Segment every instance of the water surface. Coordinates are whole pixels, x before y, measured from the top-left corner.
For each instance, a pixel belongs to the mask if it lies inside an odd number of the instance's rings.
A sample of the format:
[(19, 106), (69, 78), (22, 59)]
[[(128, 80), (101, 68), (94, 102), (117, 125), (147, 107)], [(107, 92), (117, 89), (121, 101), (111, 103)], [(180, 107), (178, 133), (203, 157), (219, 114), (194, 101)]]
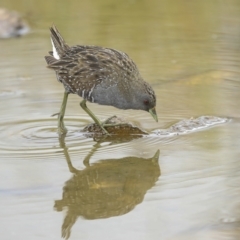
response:
[[(176, 240), (185, 239), (233, 240), (240, 238), (240, 152), (239, 148), (240, 120), (240, 64), (240, 2), (232, 0), (227, 2), (221, 1), (129, 1), (63, 1), (39, 2), (32, 0), (21, 2), (3, 0), (3, 7), (17, 10), (24, 13), (32, 28), (32, 32), (21, 38), (0, 41), (0, 83), (0, 114), (0, 198), (1, 224), (0, 229), (2, 239), (60, 239), (62, 234), (70, 239), (167, 239)], [(168, 137), (154, 136), (132, 139), (118, 139), (114, 141), (96, 141), (83, 135), (80, 130), (93, 121), (80, 109), (79, 103), (81, 99), (73, 94), (69, 98), (66, 114), (65, 123), (69, 131), (65, 139), (59, 139), (57, 133), (57, 119), (50, 116), (59, 111), (63, 95), (63, 87), (57, 82), (54, 72), (47, 69), (43, 58), (51, 48), (48, 28), (54, 21), (69, 44), (91, 44), (111, 47), (127, 52), (136, 62), (143, 76), (154, 87), (157, 97), (157, 110), (159, 122), (155, 122), (147, 112), (130, 110), (121, 110), (89, 103), (89, 107), (101, 120), (116, 115), (124, 118), (149, 132), (167, 128), (184, 119), (209, 115), (229, 119), (228, 122), (182, 135), (173, 135)], [(70, 208), (66, 201), (59, 207), (58, 202), (66, 198), (77, 204)], [(78, 183), (88, 183), (81, 188), (75, 185), (73, 180), (78, 179), (79, 173), (82, 177)], [(66, 196), (66, 187), (72, 183), (73, 195)], [(158, 162), (152, 160), (159, 149)], [(145, 165), (149, 159), (149, 165)]]

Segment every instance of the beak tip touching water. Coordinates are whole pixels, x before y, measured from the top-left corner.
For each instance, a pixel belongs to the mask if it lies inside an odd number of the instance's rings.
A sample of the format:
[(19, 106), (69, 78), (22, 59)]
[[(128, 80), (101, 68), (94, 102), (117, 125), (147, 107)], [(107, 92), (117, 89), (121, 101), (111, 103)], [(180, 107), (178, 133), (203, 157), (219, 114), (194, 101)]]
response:
[(158, 121), (158, 119), (157, 114), (155, 108), (155, 107), (151, 109), (149, 109), (149, 112), (152, 116), (157, 123)]

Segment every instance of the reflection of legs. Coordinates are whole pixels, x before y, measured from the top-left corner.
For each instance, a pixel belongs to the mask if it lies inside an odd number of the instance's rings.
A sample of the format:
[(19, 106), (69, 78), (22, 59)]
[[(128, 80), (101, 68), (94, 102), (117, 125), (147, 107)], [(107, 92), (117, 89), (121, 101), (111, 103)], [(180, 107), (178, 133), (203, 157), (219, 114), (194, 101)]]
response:
[(68, 94), (65, 90), (64, 95), (61, 107), (60, 112), (58, 115), (58, 132), (59, 134), (63, 134), (67, 132), (67, 130), (64, 124), (63, 120), (65, 113), (66, 106), (68, 97), (69, 92)]
[(93, 145), (93, 147), (86, 157), (85, 157), (83, 162), (85, 166), (86, 167), (90, 167), (90, 159), (95, 153), (98, 149), (99, 148), (101, 147), (101, 142), (97, 142), (97, 143)]
[(60, 136), (59, 135), (59, 140), (60, 148), (64, 149), (63, 150), (64, 155), (68, 165), (69, 169), (70, 172), (72, 173), (76, 173), (79, 171), (75, 168), (74, 168), (71, 162), (70, 156), (68, 150), (68, 149), (65, 143), (65, 139), (66, 135), (64, 134)]
[(81, 103), (80, 101), (80, 105), (85, 112), (88, 113), (88, 114), (94, 121), (98, 126), (99, 124), (99, 127), (103, 130), (105, 134), (109, 134), (105, 128), (104, 128), (102, 123), (100, 121), (87, 106), (86, 104), (86, 100), (84, 99)]
[[(76, 221), (78, 217), (78, 216), (74, 208), (69, 207), (68, 212), (66, 215), (66, 216), (62, 225), (62, 237), (66, 239), (68, 239), (70, 236), (72, 227)], [(80, 172), (75, 168), (73, 167), (71, 161), (68, 150), (67, 146), (65, 144), (65, 134), (63, 134), (59, 136), (59, 140), (60, 146), (63, 150), (65, 156), (70, 172), (75, 174)], [(63, 211), (66, 205), (65, 199), (64, 198), (61, 200), (56, 200), (54, 205), (54, 209), (57, 211)]]

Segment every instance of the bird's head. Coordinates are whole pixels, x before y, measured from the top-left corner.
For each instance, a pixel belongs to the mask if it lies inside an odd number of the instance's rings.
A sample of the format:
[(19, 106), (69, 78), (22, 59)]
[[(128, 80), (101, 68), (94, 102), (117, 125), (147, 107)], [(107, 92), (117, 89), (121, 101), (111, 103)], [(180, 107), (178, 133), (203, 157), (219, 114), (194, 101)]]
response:
[(154, 91), (150, 85), (146, 82), (143, 82), (143, 86), (142, 86), (140, 91), (137, 91), (138, 99), (137, 98), (138, 104), (137, 102), (138, 108), (138, 109), (145, 110), (143, 111), (148, 111), (152, 116), (157, 123), (158, 121), (158, 119), (157, 114), (155, 109), (156, 105), (156, 96)]

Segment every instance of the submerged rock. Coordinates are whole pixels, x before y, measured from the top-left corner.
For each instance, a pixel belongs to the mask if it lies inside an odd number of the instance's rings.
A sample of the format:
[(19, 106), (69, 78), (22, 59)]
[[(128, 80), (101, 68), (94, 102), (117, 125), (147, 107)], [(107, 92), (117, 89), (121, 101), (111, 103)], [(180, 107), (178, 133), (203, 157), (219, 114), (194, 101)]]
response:
[[(105, 121), (105, 124), (110, 125), (105, 127), (107, 131), (108, 131), (110, 135), (109, 136), (105, 135), (105, 138), (113, 138), (117, 136), (119, 137), (123, 137), (132, 136), (132, 138), (139, 138), (143, 136), (148, 134), (147, 132), (143, 130), (138, 127), (133, 125), (130, 123), (126, 122), (122, 119), (115, 116), (113, 116)], [(86, 126), (83, 130), (84, 133), (88, 133), (88, 136), (96, 138), (104, 135), (104, 133), (100, 127), (95, 123)]]
[(120, 138), (122, 140), (125, 138), (131, 140), (136, 138), (140, 138), (147, 135), (156, 136), (170, 137), (175, 135), (179, 135), (191, 133), (196, 131), (203, 130), (216, 125), (228, 122), (229, 120), (228, 118), (224, 118), (213, 116), (202, 116), (195, 118), (185, 119), (180, 121), (165, 129), (159, 129), (152, 131), (154, 132), (149, 133), (130, 123), (127, 123), (118, 117), (114, 116), (106, 121), (106, 124), (110, 124), (106, 128), (110, 135), (104, 135), (101, 128), (96, 124), (90, 124), (83, 129), (83, 131), (87, 137), (92, 137), (96, 140), (113, 141)]
[(17, 37), (28, 33), (30, 29), (28, 25), (25, 20), (23, 20), (21, 16), (18, 12), (9, 10), (2, 8), (0, 8), (0, 38), (6, 38)]

